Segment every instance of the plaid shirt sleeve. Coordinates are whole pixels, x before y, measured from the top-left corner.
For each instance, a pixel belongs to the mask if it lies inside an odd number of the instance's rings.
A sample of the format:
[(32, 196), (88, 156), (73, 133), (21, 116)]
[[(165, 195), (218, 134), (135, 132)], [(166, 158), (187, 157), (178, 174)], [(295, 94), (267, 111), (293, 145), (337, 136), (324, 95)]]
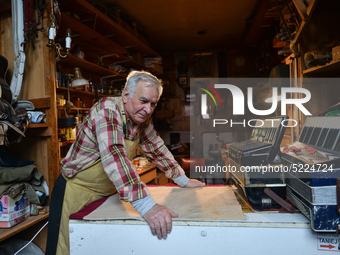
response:
[(149, 123), (144, 130), (141, 137), (140, 142), (140, 147), (144, 152), (160, 170), (164, 171), (167, 177), (173, 179), (173, 180), (181, 176), (185, 175), (184, 171), (179, 165), (177, 161), (176, 161), (171, 153), (165, 145), (163, 141), (156, 131), (152, 122), (153, 121), (149, 121)]
[[(78, 162), (81, 157), (85, 160), (91, 153), (88, 148), (90, 143), (85, 140), (92, 141), (96, 144), (96, 152), (99, 152), (104, 170), (115, 186), (122, 200), (129, 202), (135, 201), (143, 198), (149, 195), (149, 192), (145, 184), (141, 182), (139, 176), (133, 167), (131, 162), (127, 157), (126, 145), (124, 138), (123, 123), (121, 111), (118, 105), (108, 99), (101, 101), (93, 108), (88, 116), (88, 120), (84, 122), (83, 133), (86, 136), (81, 143), (74, 143), (72, 151), (74, 156), (73, 160), (77, 161), (76, 157), (78, 156)], [(63, 166), (63, 172), (67, 174), (67, 169)], [(68, 158), (72, 161), (72, 156)]]
[(130, 202), (146, 197), (149, 193), (145, 184), (141, 182), (139, 176), (133, 167), (131, 162), (127, 157), (126, 145), (124, 139), (123, 122), (122, 117), (118, 108), (115, 108), (115, 112), (108, 107), (103, 108), (105, 109), (100, 109), (93, 119), (92, 123), (96, 124), (92, 128), (97, 140), (99, 150), (101, 157), (104, 170), (118, 191), (122, 200)]

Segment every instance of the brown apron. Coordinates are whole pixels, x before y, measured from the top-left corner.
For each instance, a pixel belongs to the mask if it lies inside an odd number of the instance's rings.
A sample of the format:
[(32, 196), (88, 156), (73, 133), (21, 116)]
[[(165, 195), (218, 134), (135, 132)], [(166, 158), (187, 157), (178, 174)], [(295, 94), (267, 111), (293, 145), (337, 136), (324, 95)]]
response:
[[(99, 159), (89, 167), (79, 172), (74, 176), (70, 178), (63, 176), (67, 181), (66, 186), (61, 218), (57, 249), (56, 255), (67, 255), (70, 253), (69, 248), (69, 218), (70, 214), (77, 212), (87, 205), (104, 197), (111, 195), (117, 190), (103, 169), (101, 160)], [(139, 141), (133, 141), (125, 140), (128, 159), (131, 160), (136, 156), (136, 152)]]

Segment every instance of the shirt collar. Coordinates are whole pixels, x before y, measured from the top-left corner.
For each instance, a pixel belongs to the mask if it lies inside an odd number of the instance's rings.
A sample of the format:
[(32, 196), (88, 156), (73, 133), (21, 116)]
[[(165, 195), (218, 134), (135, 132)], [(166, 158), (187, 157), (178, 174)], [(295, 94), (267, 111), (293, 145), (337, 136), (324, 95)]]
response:
[(131, 121), (128, 113), (125, 107), (125, 104), (123, 103), (123, 99), (121, 96), (120, 101), (121, 105), (121, 109), (122, 107), (125, 113), (126, 119), (127, 121)]

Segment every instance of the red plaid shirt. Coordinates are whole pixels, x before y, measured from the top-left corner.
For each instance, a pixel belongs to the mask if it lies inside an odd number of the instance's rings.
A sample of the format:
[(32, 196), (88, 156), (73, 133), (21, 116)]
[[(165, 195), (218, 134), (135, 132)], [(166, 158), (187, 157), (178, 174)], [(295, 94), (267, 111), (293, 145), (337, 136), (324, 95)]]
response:
[(141, 182), (138, 174), (128, 159), (124, 137), (128, 140), (138, 140), (137, 134), (139, 130), (141, 131), (139, 145), (144, 152), (159, 169), (165, 172), (167, 177), (174, 179), (185, 174), (184, 172), (167, 148), (162, 140), (155, 130), (151, 120), (139, 125), (133, 124), (126, 112), (126, 133), (124, 136), (122, 112), (125, 112), (121, 97), (108, 97), (99, 101), (93, 106), (81, 125), (74, 142), (67, 154), (61, 163), (62, 171), (66, 176), (71, 177), (89, 166), (100, 158), (105, 172), (113, 183), (119, 193), (122, 200), (130, 202), (146, 197), (149, 193), (145, 184)]

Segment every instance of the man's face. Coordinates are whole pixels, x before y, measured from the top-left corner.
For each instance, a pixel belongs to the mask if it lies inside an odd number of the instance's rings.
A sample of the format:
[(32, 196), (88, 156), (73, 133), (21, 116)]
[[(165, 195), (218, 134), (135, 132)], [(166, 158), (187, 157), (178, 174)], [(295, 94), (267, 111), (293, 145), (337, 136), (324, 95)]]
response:
[(126, 110), (133, 122), (137, 124), (140, 124), (146, 121), (152, 114), (156, 106), (159, 99), (159, 89), (155, 86), (147, 86), (145, 81), (138, 82), (136, 90), (131, 99), (129, 96), (129, 91), (124, 90), (123, 95), (123, 102), (125, 105)]

